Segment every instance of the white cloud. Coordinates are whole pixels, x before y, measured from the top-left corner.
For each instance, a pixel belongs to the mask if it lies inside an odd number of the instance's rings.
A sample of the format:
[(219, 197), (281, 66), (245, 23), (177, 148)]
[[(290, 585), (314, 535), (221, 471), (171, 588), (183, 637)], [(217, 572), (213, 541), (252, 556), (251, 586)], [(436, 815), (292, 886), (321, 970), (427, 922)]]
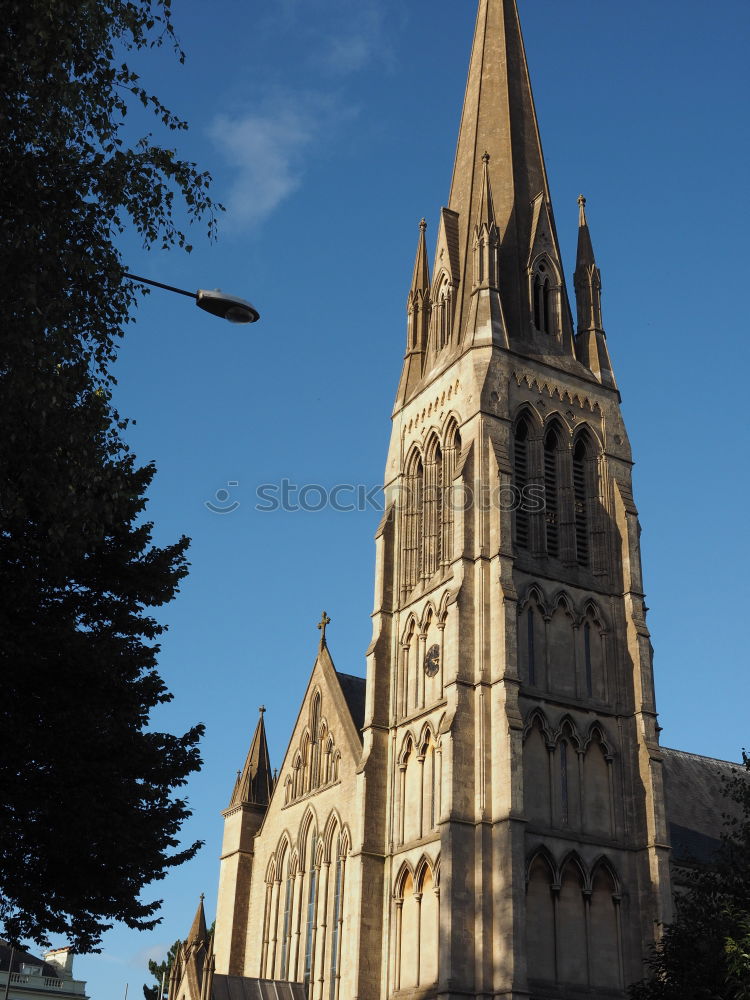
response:
[(262, 112), (217, 116), (210, 128), (210, 136), (222, 152), (229, 166), (234, 168), (235, 176), (226, 199), (227, 221), (230, 226), (260, 224), (291, 194), (300, 186), (303, 170), (303, 153), (315, 136), (316, 124), (313, 116), (291, 108), (278, 106)]
[(329, 151), (332, 136), (358, 113), (356, 109), (333, 96), (309, 93), (278, 96), (261, 104), (260, 110), (216, 116), (208, 133), (233, 172), (227, 195), (221, 196), (227, 210), (224, 222), (229, 230), (261, 224), (289, 197), (300, 188), (308, 162), (323, 148)]

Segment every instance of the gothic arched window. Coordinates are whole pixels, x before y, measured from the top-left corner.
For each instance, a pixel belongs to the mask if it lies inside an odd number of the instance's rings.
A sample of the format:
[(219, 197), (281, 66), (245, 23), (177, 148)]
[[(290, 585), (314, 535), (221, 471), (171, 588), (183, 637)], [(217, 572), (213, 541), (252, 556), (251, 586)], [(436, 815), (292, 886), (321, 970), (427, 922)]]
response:
[(414, 588), (421, 578), (422, 566), (424, 468), (419, 452), (415, 449), (406, 465), (405, 488), (405, 495), (402, 499), (403, 523), (403, 562), (402, 585), (406, 592)]
[(286, 873), (282, 930), (281, 965), (280, 970), (281, 978), (285, 980), (289, 978), (289, 961), (290, 957), (292, 928), (291, 911), (294, 879), (291, 868), (291, 862), (287, 851)]
[(452, 332), (453, 310), (453, 291), (447, 274), (445, 273), (439, 286), (433, 308), (433, 314), (435, 318), (435, 329), (436, 335), (435, 346), (438, 351), (442, 349), (450, 343)]
[(423, 522), (424, 528), (423, 576), (428, 579), (437, 571), (441, 564), (443, 489), (443, 460), (441, 447), (437, 438), (433, 437), (427, 447), (423, 498), (424, 508)]
[(317, 892), (317, 883), (316, 852), (318, 839), (316, 829), (312, 827), (306, 853), (307, 869), (306, 930), (305, 934), (304, 979), (305, 987), (309, 986), (312, 977), (315, 936), (315, 915)]
[(548, 555), (557, 558), (559, 554), (559, 524), (560, 502), (559, 462), (560, 440), (560, 433), (557, 427), (553, 425), (547, 432), (544, 439), (544, 472), (545, 496), (546, 549)]
[(344, 860), (342, 856), (342, 839), (340, 834), (337, 839), (335, 852), (334, 889), (333, 896), (331, 953), (330, 968), (329, 1000), (336, 1000), (340, 975), (340, 967), (343, 909), (342, 899), (344, 871)]
[(558, 286), (557, 277), (551, 265), (547, 261), (543, 260), (537, 264), (534, 273), (532, 288), (532, 299), (534, 326), (540, 333), (557, 334), (557, 302)]
[(318, 691), (314, 696), (311, 714), (311, 762), (310, 789), (317, 787), (320, 783), (320, 733), (321, 711), (321, 697)]
[(442, 487), (443, 491), (442, 510), (442, 533), (441, 556), (442, 564), (447, 565), (454, 556), (454, 536), (455, 506), (459, 498), (453, 488), (453, 480), (461, 449), (461, 438), (456, 423), (452, 420), (445, 433), (442, 455)]
[(529, 529), (530, 523), (529, 514), (526, 503), (526, 494), (529, 478), (529, 425), (528, 420), (524, 415), (516, 426), (514, 438), (514, 478), (515, 492), (514, 496), (515, 516), (515, 539), (517, 547), (523, 549), (529, 549)]
[(576, 558), (579, 565), (588, 568), (590, 561), (589, 535), (590, 531), (589, 516), (589, 482), (590, 478), (588, 469), (589, 449), (586, 438), (583, 434), (577, 441), (573, 450), (573, 475), (575, 518)]

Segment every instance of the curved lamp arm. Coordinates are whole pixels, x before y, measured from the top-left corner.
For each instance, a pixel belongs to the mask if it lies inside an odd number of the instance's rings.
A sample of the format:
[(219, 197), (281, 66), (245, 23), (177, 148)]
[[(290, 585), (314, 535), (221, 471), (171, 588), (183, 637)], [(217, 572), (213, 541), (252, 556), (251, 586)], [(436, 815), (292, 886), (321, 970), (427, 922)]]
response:
[(123, 277), (130, 280), (160, 288), (192, 298), (198, 307), (216, 316), (237, 324), (252, 323), (258, 321), (260, 314), (251, 303), (241, 298), (223, 293), (219, 290), (208, 290), (200, 289), (195, 293), (149, 279), (123, 272)]

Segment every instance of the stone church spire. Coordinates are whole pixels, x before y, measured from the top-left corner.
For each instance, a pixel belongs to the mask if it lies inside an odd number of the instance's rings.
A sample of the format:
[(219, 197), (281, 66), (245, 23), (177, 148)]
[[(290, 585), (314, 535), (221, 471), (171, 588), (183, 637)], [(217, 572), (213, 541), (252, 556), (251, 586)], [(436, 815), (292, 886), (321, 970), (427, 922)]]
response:
[(187, 947), (196, 946), (206, 943), (208, 937), (204, 906), (204, 897), (202, 893), (199, 902), (186, 942)]
[(601, 296), (601, 274), (595, 259), (586, 213), (586, 198), (582, 195), (578, 198), (579, 208), (579, 228), (577, 258), (574, 282), (577, 303), (578, 329), (576, 340), (576, 352), (580, 361), (589, 368), (598, 380), (610, 388), (617, 389), (607, 346), (602, 317)]
[(470, 308), (474, 225), (479, 216), (484, 190), (486, 166), (481, 158), (484, 150), (490, 155), (489, 174), (494, 194), (494, 212), (500, 236), (499, 283), (504, 312), (511, 336), (522, 336), (532, 321), (528, 289), (529, 271), (539, 236), (546, 244), (544, 249), (559, 272), (556, 283), (560, 291), (560, 319), (563, 330), (570, 325), (548, 183), (517, 8), (515, 0), (480, 0), (448, 207), (458, 215), (458, 242), (461, 278), (456, 317), (463, 330)]
[(230, 809), (237, 805), (246, 804), (265, 806), (269, 803), (273, 788), (273, 782), (264, 723), (265, 707), (259, 709), (260, 715), (249, 751), (243, 768), (237, 777), (229, 805)]

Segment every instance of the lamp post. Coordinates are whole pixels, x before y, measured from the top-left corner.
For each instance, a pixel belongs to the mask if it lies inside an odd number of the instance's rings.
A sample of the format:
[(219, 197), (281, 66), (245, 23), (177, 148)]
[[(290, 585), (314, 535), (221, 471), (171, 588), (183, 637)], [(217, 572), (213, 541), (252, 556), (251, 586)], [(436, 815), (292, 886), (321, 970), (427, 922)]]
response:
[(124, 278), (144, 284), (153, 286), (189, 297), (194, 300), (197, 306), (215, 316), (236, 324), (254, 323), (260, 318), (260, 314), (251, 303), (241, 298), (223, 293), (219, 290), (208, 290), (200, 289), (195, 293), (156, 281), (127, 273), (123, 273)]

